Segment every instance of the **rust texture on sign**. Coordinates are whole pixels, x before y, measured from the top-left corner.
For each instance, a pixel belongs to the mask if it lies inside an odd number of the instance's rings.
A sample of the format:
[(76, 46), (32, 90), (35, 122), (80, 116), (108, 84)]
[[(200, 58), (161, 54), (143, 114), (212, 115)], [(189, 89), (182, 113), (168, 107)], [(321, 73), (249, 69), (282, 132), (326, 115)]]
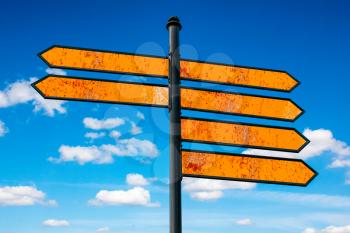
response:
[[(85, 70), (94, 71), (108, 72), (163, 77), (167, 77), (168, 73), (168, 59), (164, 57), (149, 56), (116, 52), (94, 50), (57, 46), (53, 46), (39, 55), (51, 67)], [(298, 85), (298, 81), (291, 76), (287, 72), (228, 65), (211, 63), (207, 63), (196, 61), (180, 60), (180, 74), (181, 78), (188, 79), (194, 81), (203, 81), (224, 84), (244, 86), (257, 88), (270, 89), (280, 91), (290, 91)]]
[(271, 89), (283, 91), (290, 91), (294, 88), (300, 83), (296, 80), (287, 73), (282, 71), (277, 71), (260, 69), (220, 64), (191, 61), (182, 60), (180, 64), (181, 68), (181, 77), (186, 78), (191, 80), (204, 81), (225, 84), (237, 85), (254, 87), (259, 88)]
[(190, 151), (182, 150), (182, 172), (184, 176), (202, 177), (207, 178), (224, 179), (257, 182), (272, 183), (302, 185), (307, 185), (317, 174), (316, 172), (301, 160), (296, 160), (257, 156), (230, 154), (223, 154), (206, 152)]
[(219, 144), (237, 146), (285, 151), (298, 152), (310, 142), (307, 139), (295, 130), (290, 128), (279, 128), (271, 126), (265, 126), (239, 123), (229, 122), (210, 121), (201, 119), (181, 118), (181, 132), (182, 140), (204, 143)]
[(40, 55), (50, 66), (73, 69), (78, 69), (96, 71), (123, 73), (141, 75), (146, 75), (159, 76), (163, 77), (168, 75), (168, 62), (165, 58), (146, 56), (141, 56), (123, 53), (117, 53), (91, 50), (79, 49), (64, 47), (57, 47), (55, 46), (44, 52)]
[(33, 84), (36, 89), (46, 98), (60, 99), (75, 100), (119, 103), (144, 105), (167, 106), (168, 102), (168, 91), (165, 87), (128, 83), (114, 82), (108, 81), (94, 80), (74, 78), (70, 78), (53, 76), (49, 76)]
[(181, 88), (181, 106), (185, 108), (223, 113), (253, 116), (260, 117), (283, 120), (293, 121), (303, 113), (303, 110), (291, 101), (287, 99), (272, 98), (259, 96), (246, 95), (231, 93), (202, 90), (196, 90), (188, 88)]
[[(57, 76), (50, 76), (36, 83), (36, 87), (47, 97), (52, 98), (70, 99), (101, 102), (122, 103), (129, 103), (162, 106), (166, 107), (168, 103), (168, 89), (164, 86), (154, 86), (137, 83), (130, 83), (92, 79), (87, 79)], [(188, 109), (251, 116), (287, 120), (293, 120), (302, 113), (301, 109), (296, 106), (290, 100), (261, 97), (247, 95), (200, 90), (185, 88), (181, 88), (181, 108)]]

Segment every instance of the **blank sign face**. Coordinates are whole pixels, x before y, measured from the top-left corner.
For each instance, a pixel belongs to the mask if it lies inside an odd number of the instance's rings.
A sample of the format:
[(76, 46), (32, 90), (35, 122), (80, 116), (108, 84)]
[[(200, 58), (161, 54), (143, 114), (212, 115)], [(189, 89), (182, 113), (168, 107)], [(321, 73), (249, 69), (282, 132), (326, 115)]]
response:
[(277, 150), (295, 152), (299, 152), (303, 147), (309, 143), (309, 142), (304, 136), (293, 129), (289, 128), (283, 128), (258, 125), (252, 125), (240, 123), (211, 121), (193, 118), (181, 118), (181, 132), (182, 140), (187, 141), (206, 143), (213, 144), (217, 144), (246, 147)]
[(286, 159), (256, 156), (229, 154), (212, 153), (208, 152), (189, 151), (183, 150), (182, 153), (182, 171), (184, 176), (234, 180), (245, 181), (269, 183), (273, 183), (305, 186), (316, 176), (316, 172), (313, 170), (301, 160)]

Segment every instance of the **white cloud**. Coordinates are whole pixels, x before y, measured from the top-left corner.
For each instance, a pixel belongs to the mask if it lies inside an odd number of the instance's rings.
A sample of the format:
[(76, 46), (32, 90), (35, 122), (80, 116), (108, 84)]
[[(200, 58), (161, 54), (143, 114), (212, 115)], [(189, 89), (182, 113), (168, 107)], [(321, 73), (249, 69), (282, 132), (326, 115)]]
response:
[(293, 153), (272, 151), (256, 149), (248, 149), (243, 152), (243, 154), (249, 154), (266, 156), (283, 157), (287, 157), (294, 158), (298, 155), (298, 158), (306, 159), (321, 155), (326, 152), (331, 152), (337, 157), (342, 157), (350, 156), (350, 148), (345, 142), (335, 139), (331, 131), (330, 130), (322, 129), (313, 130), (309, 129), (305, 129), (303, 133), (311, 142), (298, 154)]
[(302, 232), (305, 233), (316, 233), (316, 229), (312, 228), (307, 228)]
[(98, 232), (106, 232), (110, 231), (110, 228), (108, 227), (103, 227), (99, 228), (95, 231)]
[(88, 118), (84, 118), (83, 121), (85, 127), (88, 128), (95, 130), (110, 129), (117, 127), (124, 124), (125, 122), (123, 119), (119, 118), (109, 118), (100, 120), (95, 118), (87, 117)]
[(247, 218), (243, 219), (240, 219), (235, 222), (237, 225), (251, 225), (252, 223), (251, 219)]
[(231, 181), (217, 180), (185, 177), (182, 182), (184, 190), (190, 193), (191, 198), (201, 201), (214, 200), (218, 199), (223, 197), (223, 190), (236, 189), (243, 190), (247, 190), (252, 189), (256, 187), (256, 183), (241, 182)]
[(147, 140), (141, 140), (134, 138), (129, 139), (117, 140), (115, 145), (110, 144), (106, 144), (99, 146), (72, 146), (62, 145), (59, 149), (60, 157), (58, 158), (49, 157), (48, 159), (50, 162), (54, 162), (58, 163), (63, 162), (78, 162), (81, 166), (87, 163), (102, 164), (106, 164), (113, 163), (113, 156), (126, 157), (138, 157), (136, 156), (152, 158), (158, 156), (159, 152), (155, 144)]
[(8, 130), (7, 127), (6, 127), (4, 122), (0, 120), (0, 137), (4, 136), (7, 132), (8, 134)]
[(111, 131), (109, 135), (111, 138), (118, 139), (121, 135), (122, 134), (118, 131), (116, 130), (112, 130), (114, 131)]
[(47, 68), (46, 71), (48, 74), (59, 75), (65, 76), (67, 75), (66, 71), (62, 70), (63, 69), (51, 68)]
[(321, 230), (321, 232), (326, 233), (350, 233), (350, 225), (345, 225), (347, 226), (329, 226)]
[(145, 186), (149, 185), (149, 181), (140, 174), (139, 174), (133, 173), (135, 174), (127, 174), (126, 180), (127, 184), (134, 186)]
[(145, 118), (144, 114), (143, 113), (138, 111), (136, 114), (137, 118), (141, 119), (142, 120), (146, 119)]
[(220, 190), (216, 190), (212, 191), (202, 191), (190, 192), (190, 196), (191, 198), (196, 200), (203, 201), (216, 200), (222, 197), (223, 197), (223, 192)]
[(94, 132), (88, 132), (84, 135), (87, 139), (88, 138), (92, 140), (104, 137), (106, 134), (103, 132), (98, 132), (100, 133)]
[(350, 225), (347, 225), (343, 226), (328, 226), (320, 230), (316, 230), (315, 228), (307, 228), (302, 232), (305, 233), (350, 233)]
[(103, 145), (102, 144), (101, 149), (109, 152), (117, 156), (130, 156), (128, 157), (143, 156), (153, 158), (158, 156), (159, 152), (155, 144), (148, 140), (141, 140), (134, 138), (128, 138), (130, 139), (126, 139), (118, 140), (116, 144), (117, 145)]
[(43, 225), (51, 227), (61, 227), (68, 226), (71, 224), (66, 220), (60, 220), (52, 219), (48, 219), (49, 220), (45, 220), (43, 223)]
[(350, 159), (336, 159), (328, 166), (331, 168), (349, 167), (350, 167)]
[(43, 97), (32, 88), (31, 84), (37, 80), (36, 78), (31, 78), (28, 80), (20, 80), (10, 84), (2, 91), (0, 91), (0, 108), (5, 108), (17, 105), (18, 104), (32, 103), (34, 107), (34, 112), (37, 112), (43, 110), (47, 116), (54, 116), (56, 112), (61, 114), (66, 113), (66, 109), (62, 106), (65, 101), (44, 99)]
[(4, 187), (0, 187), (0, 206), (31, 206), (36, 204), (47, 205), (57, 205), (56, 201), (52, 200), (46, 200), (46, 194), (43, 192), (31, 186), (2, 186)]
[(61, 162), (70, 162), (75, 161), (82, 165), (89, 162), (96, 164), (105, 164), (112, 163), (113, 159), (111, 153), (107, 153), (99, 148), (100, 147), (93, 146), (89, 146), (85, 147), (81, 146), (69, 146), (63, 145), (59, 147), (60, 156), (57, 160), (57, 158), (49, 157), (49, 161), (58, 163)]
[(131, 128), (130, 133), (134, 135), (136, 135), (142, 133), (142, 128), (141, 128), (136, 125), (137, 124), (131, 121), (130, 124), (131, 122)]
[(155, 207), (159, 206), (159, 203), (155, 203), (151, 202), (151, 196), (149, 191), (141, 187), (134, 187), (134, 188), (127, 190), (113, 190), (115, 191), (102, 190), (97, 193), (95, 199), (89, 200), (89, 204), (98, 206), (103, 205), (135, 205), (151, 207)]

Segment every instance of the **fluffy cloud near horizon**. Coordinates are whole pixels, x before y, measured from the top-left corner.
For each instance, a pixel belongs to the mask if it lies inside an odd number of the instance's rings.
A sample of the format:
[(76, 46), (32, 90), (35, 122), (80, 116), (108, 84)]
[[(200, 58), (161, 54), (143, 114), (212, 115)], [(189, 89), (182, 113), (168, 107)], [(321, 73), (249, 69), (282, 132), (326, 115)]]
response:
[(251, 219), (247, 218), (243, 219), (240, 219), (235, 221), (236, 224), (239, 225), (251, 225), (252, 223)]
[(61, 220), (51, 219), (47, 219), (49, 220), (45, 220), (42, 224), (46, 226), (53, 227), (63, 227), (68, 226), (71, 224), (66, 220)]
[(108, 227), (101, 227), (97, 229), (96, 228), (96, 232), (106, 232), (110, 231), (110, 228)]
[(0, 137), (4, 136), (7, 132), (8, 134), (8, 128), (6, 127), (4, 122), (0, 120)]
[(83, 123), (85, 127), (91, 129), (95, 130), (112, 129), (124, 124), (125, 122), (125, 120), (117, 117), (113, 118), (102, 119), (102, 120), (94, 118), (88, 117), (87, 117), (83, 119)]
[(223, 191), (226, 190), (235, 189), (244, 190), (248, 190), (252, 189), (256, 187), (255, 183), (242, 182), (232, 181), (216, 180), (197, 178), (191, 178), (185, 177), (182, 182), (184, 191), (189, 192), (191, 198), (197, 200), (201, 201), (205, 201), (216, 200), (222, 198), (224, 194)]
[(301, 233), (316, 233), (316, 229), (312, 228), (308, 228), (304, 229), (305, 230)]
[(35, 112), (44, 111), (45, 114), (49, 116), (53, 116), (57, 113), (61, 114), (66, 113), (66, 109), (63, 107), (64, 101), (58, 100), (51, 100), (45, 99), (38, 93), (32, 88), (31, 83), (35, 82), (38, 78), (31, 78), (28, 80), (19, 80), (15, 82), (8, 85), (4, 90), (0, 91), (0, 108), (5, 108), (17, 105), (18, 104), (32, 103), (34, 107), (33, 111)]
[(4, 187), (0, 187), (0, 206), (30, 206), (38, 204), (42, 205), (46, 205), (53, 206), (57, 205), (56, 201), (52, 200), (47, 200), (46, 198), (46, 194), (43, 192), (32, 186), (2, 186)]
[(136, 187), (126, 190), (111, 190), (113, 191), (106, 190), (102, 190), (97, 193), (94, 199), (89, 200), (88, 203), (95, 206), (112, 205), (133, 205), (149, 207), (159, 207), (161, 203), (155, 202), (151, 202), (151, 195), (149, 191), (141, 186), (145, 186), (149, 184), (149, 181), (141, 175), (136, 173), (131, 173), (126, 176), (126, 180), (127, 184)]
[(104, 144), (100, 146), (73, 146), (61, 145), (59, 149), (60, 154), (59, 158), (49, 157), (48, 160), (52, 162), (58, 163), (63, 162), (71, 162), (75, 161), (81, 165), (88, 163), (101, 164), (109, 164), (114, 162), (113, 156), (122, 157), (141, 157), (154, 158), (158, 156), (159, 152), (155, 144), (148, 140), (141, 140), (134, 138), (118, 140), (117, 139), (116, 144)]
[(134, 187), (134, 188), (127, 190), (114, 190), (110, 191), (106, 190), (102, 190), (97, 193), (94, 199), (88, 201), (90, 202), (87, 202), (91, 205), (99, 206), (108, 205), (132, 205), (150, 207), (157, 207), (161, 204), (157, 203), (151, 202), (151, 196), (149, 191), (141, 187)]
[(350, 225), (347, 225), (343, 226), (328, 226), (320, 230), (316, 230), (315, 228), (307, 228), (302, 232), (305, 233), (350, 233)]

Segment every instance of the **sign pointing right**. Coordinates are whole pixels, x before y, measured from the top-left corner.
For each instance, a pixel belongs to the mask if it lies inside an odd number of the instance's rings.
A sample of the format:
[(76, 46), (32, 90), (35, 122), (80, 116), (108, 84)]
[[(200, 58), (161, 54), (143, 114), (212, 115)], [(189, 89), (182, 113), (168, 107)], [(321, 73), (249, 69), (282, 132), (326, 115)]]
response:
[(309, 142), (309, 140), (293, 128), (289, 128), (242, 123), (213, 120), (208, 120), (196, 118), (187, 118), (183, 117), (181, 120), (181, 137), (183, 141), (192, 142), (214, 144), (262, 149), (292, 152), (300, 152)]
[(301, 186), (307, 186), (318, 173), (300, 159), (292, 159), (271, 157), (222, 153), (215, 153), (202, 151), (182, 150), (182, 171), (184, 176), (206, 178), (220, 179), (242, 181), (265, 183), (283, 184)]

